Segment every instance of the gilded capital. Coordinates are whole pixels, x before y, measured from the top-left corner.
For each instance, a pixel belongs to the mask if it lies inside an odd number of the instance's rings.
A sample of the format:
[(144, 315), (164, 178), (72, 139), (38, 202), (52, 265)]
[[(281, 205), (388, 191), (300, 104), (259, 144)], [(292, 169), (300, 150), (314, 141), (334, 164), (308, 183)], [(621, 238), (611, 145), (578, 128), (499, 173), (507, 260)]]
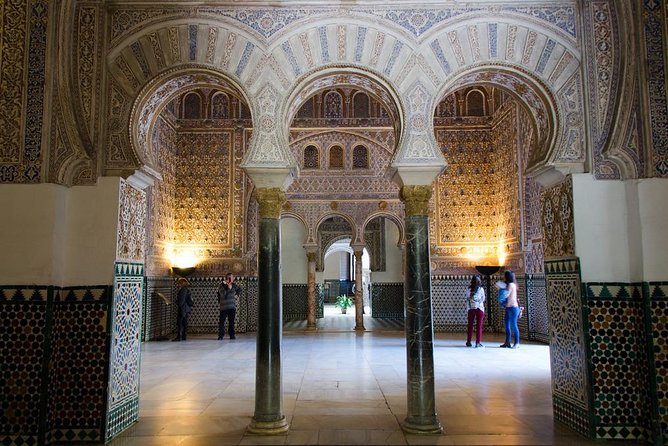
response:
[(417, 185), (415, 186), (404, 186), (401, 188), (400, 197), (405, 206), (405, 213), (407, 217), (412, 216), (427, 216), (429, 212), (429, 203), (432, 193), (432, 185)]
[(256, 191), (256, 196), (259, 206), (259, 214), (260, 218), (270, 218), (279, 219), (282, 207), (286, 200), (285, 193), (279, 188), (258, 188)]

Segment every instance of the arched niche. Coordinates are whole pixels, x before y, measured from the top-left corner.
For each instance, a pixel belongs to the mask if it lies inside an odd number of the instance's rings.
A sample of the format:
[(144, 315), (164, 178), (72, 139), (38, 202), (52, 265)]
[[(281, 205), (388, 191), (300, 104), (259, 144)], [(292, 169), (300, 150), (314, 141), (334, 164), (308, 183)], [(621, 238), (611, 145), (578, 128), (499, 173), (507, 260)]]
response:
[(355, 88), (379, 102), (389, 116), (395, 132), (396, 141), (400, 140), (403, 124), (403, 107), (400, 97), (387, 81), (372, 73), (353, 67), (336, 67), (322, 69), (305, 76), (296, 83), (288, 95), (282, 114), (285, 118), (286, 126), (285, 131), (288, 132), (288, 128), (302, 106), (318, 92), (327, 91), (333, 91), (343, 88)]
[(132, 148), (142, 166), (153, 172), (156, 172), (157, 162), (156, 155), (151, 143), (152, 129), (158, 117), (164, 108), (177, 96), (185, 92), (204, 87), (227, 91), (237, 96), (249, 104), (248, 97), (242, 88), (223, 74), (204, 67), (190, 66), (169, 71), (151, 80), (139, 93), (135, 99), (130, 115), (129, 132), (129, 137)]
[(318, 255), (316, 265), (316, 271), (323, 271), (325, 254), (331, 245), (342, 239), (347, 239), (354, 240), (356, 232), (354, 220), (347, 215), (336, 213), (330, 213), (322, 218), (316, 226), (316, 241), (318, 248)]
[(529, 161), (525, 170), (527, 174), (543, 172), (554, 159), (561, 122), (560, 112), (553, 94), (542, 82), (526, 73), (509, 66), (480, 66), (456, 76), (443, 86), (438, 95), (439, 100), (434, 103), (435, 108), (440, 101), (454, 91), (467, 87), (488, 85), (503, 89), (509, 94), (515, 97), (533, 119), (532, 123), (536, 136), (534, 144), (530, 149)]

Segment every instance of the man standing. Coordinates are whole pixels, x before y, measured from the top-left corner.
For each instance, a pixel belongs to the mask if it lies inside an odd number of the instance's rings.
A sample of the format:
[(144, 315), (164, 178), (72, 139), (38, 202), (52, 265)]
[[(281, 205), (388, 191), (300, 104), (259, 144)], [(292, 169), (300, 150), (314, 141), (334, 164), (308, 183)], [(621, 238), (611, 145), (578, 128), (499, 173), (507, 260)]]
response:
[(179, 288), (177, 295), (177, 336), (172, 341), (185, 341), (187, 332), (188, 318), (194, 304), (189, 286), (189, 281), (184, 277), (178, 279), (176, 284)]
[(236, 309), (236, 301), (241, 292), (241, 288), (235, 283), (235, 275), (229, 272), (226, 276), (226, 280), (219, 287), (217, 293), (220, 306), (218, 336), (218, 340), (222, 340), (224, 336), (224, 330), (225, 320), (228, 319), (228, 331), (230, 339), (235, 339), (235, 329), (234, 329)]

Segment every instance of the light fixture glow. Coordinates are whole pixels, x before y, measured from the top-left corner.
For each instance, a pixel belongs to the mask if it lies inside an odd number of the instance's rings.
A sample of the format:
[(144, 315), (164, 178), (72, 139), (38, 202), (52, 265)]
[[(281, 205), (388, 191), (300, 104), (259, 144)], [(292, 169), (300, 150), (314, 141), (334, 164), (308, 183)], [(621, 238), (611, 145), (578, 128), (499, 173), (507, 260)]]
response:
[(170, 265), (181, 268), (185, 268), (197, 266), (200, 260), (193, 248), (184, 248), (170, 247), (167, 251), (168, 258), (170, 263)]

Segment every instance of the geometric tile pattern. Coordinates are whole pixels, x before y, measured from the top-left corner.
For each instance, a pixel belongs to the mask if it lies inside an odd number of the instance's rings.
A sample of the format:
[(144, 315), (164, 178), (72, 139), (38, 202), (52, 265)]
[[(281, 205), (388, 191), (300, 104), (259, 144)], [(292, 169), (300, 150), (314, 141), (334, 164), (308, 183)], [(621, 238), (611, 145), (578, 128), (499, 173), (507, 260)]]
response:
[(237, 318), (245, 320), (245, 327), (247, 332), (252, 332), (257, 331), (258, 325), (258, 288), (259, 290), (257, 277), (246, 277), (243, 283), (243, 296), (245, 305), (241, 308), (237, 310)]
[(553, 407), (554, 419), (557, 420), (583, 435), (589, 437), (593, 437), (592, 428), (592, 423), (589, 412), (576, 405), (573, 404), (568, 400), (563, 399), (553, 393)]
[(21, 439), (15, 439), (14, 443), (33, 444), (39, 433), (42, 416), (40, 412), (41, 397), (46, 390), (46, 378), (43, 372), (48, 353), (47, 334), (50, 322), (50, 305), (52, 290), (46, 287), (1, 287), (0, 292), (0, 337), (0, 394), (0, 433), (0, 438), (5, 442), (13, 435), (19, 435)]
[(549, 328), (553, 402), (555, 418), (584, 435), (592, 435), (589, 430), (583, 432), (582, 427), (591, 427), (590, 423), (586, 426), (579, 422), (572, 422), (581, 418), (574, 411), (590, 412), (590, 386), (587, 374), (583, 320), (579, 261), (576, 257), (562, 260), (545, 260), (545, 268), (550, 324)]
[(528, 339), (534, 341), (549, 343), (549, 324), (546, 283), (545, 274), (532, 274), (526, 276), (526, 291), (527, 295), (526, 302), (526, 308), (529, 326), (528, 331)]
[[(219, 305), (217, 297), (217, 290), (219, 285), (225, 281), (225, 277), (190, 277), (190, 288), (194, 303), (193, 310), (188, 319), (188, 333), (193, 334), (210, 334), (217, 333), (219, 320)], [(242, 289), (240, 296), (237, 302), (237, 313), (238, 313), (244, 299), (245, 289), (239, 277), (234, 280)], [(235, 330), (240, 333), (246, 331), (241, 329), (242, 322), (239, 318), (235, 318)], [(176, 289), (174, 289), (172, 296), (172, 307), (176, 308)], [(175, 331), (176, 326), (176, 312), (170, 324)]]
[(597, 438), (618, 439), (648, 439), (650, 410), (648, 389), (649, 375), (646, 347), (643, 301), (640, 284), (604, 283), (585, 283), (586, 301), (585, 309), (586, 313), (585, 324), (590, 356), (591, 389), (593, 393), (593, 409), (595, 433)]
[(467, 316), (468, 312), (466, 300), (468, 286), (470, 285), (471, 277), (467, 275), (452, 275), (450, 276), (432, 276), (432, 319), (434, 331), (443, 332), (462, 332), (466, 330), (467, 326)]
[(371, 292), (371, 313), (374, 318), (404, 319), (404, 282), (396, 283), (372, 283)]
[(107, 369), (109, 349), (107, 344), (108, 322), (111, 287), (0, 287), (0, 317), (9, 323), (0, 324), (0, 339), (6, 339), (0, 345), (0, 414), (0, 430), (5, 436), (0, 436), (0, 444), (22, 445), (57, 442), (68, 443), (101, 441), (106, 408)]
[(302, 320), (307, 319), (307, 313), (308, 309), (307, 300), (308, 288), (306, 284), (282, 284), (282, 306), (283, 304), (282, 315), (283, 321), (296, 320)]
[(141, 308), (144, 282), (142, 264), (133, 264), (116, 262), (116, 273), (114, 279), (113, 313), (111, 319), (111, 347), (109, 369), (109, 381), (108, 410), (105, 437), (106, 442), (138, 419), (139, 379), (140, 355)]
[[(520, 339), (528, 339), (528, 334), (527, 336), (530, 316), (528, 311), (529, 307), (527, 298), (526, 277), (517, 273), (516, 277), (517, 293), (520, 306), (523, 306), (525, 309), (522, 315), (518, 320), (518, 327), (520, 331)], [(505, 332), (505, 326), (502, 325), (503, 315), (501, 318), (500, 332)], [(501, 313), (504, 314), (505, 310)]]
[(81, 288), (69, 287), (55, 290), (51, 336), (50, 372), (48, 378), (49, 398), (46, 425), (52, 441), (99, 441), (103, 440), (101, 426), (106, 408), (107, 372), (106, 366), (109, 350), (107, 335), (112, 288), (107, 286)]
[(647, 303), (653, 359), (653, 363), (649, 366), (653, 368), (654, 386), (656, 394), (652, 396), (655, 401), (655, 410), (659, 418), (660, 429), (665, 442), (668, 438), (668, 282), (650, 282), (644, 284), (644, 296)]

